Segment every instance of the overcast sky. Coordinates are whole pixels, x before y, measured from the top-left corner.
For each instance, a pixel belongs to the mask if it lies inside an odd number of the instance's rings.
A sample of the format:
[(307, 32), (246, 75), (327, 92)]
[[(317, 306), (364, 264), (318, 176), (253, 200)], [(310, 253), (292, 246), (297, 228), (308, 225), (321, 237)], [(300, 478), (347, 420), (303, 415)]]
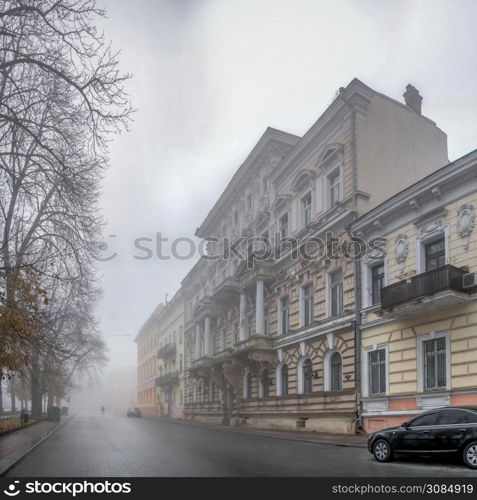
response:
[(134, 335), (166, 293), (172, 296), (194, 261), (134, 259), (133, 255), (145, 255), (132, 247), (135, 239), (162, 233), (165, 237), (192, 236), (195, 230), (268, 125), (302, 136), (334, 98), (337, 89), (357, 77), (374, 89), (401, 101), (406, 83), (412, 83), (424, 95), (423, 112), (448, 134), (450, 160), (477, 148), (477, 2), (473, 0), (351, 0), (98, 0), (108, 10), (108, 18), (101, 25), (116, 49), (121, 49), (121, 68), (134, 75), (128, 86), (133, 105), (137, 110), (131, 132), (115, 137), (111, 147), (111, 166), (104, 181), (103, 206), (108, 223), (105, 233), (110, 252), (119, 256), (102, 265), (104, 296), (100, 309), (102, 331), (109, 341), (111, 365), (135, 365), (136, 355)]

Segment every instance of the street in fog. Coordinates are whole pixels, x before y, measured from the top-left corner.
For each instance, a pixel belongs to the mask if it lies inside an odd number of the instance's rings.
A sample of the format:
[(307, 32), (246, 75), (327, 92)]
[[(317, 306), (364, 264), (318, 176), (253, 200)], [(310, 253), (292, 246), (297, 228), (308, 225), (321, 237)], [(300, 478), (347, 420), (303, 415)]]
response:
[(247, 477), (256, 476), (271, 477), (294, 476), (475, 476), (475, 472), (451, 460), (444, 462), (426, 459), (404, 459), (385, 464), (378, 464), (365, 448), (338, 446), (287, 440), (147, 419), (136, 419), (114, 414), (78, 414), (10, 471), (9, 477), (126, 476), (224, 476)]

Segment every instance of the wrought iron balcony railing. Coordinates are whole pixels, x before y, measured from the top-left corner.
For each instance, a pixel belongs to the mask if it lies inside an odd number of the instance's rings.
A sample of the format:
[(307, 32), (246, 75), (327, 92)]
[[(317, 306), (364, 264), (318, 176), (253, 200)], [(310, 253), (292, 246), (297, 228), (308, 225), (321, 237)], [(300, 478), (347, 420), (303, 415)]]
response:
[(156, 378), (155, 382), (157, 386), (168, 386), (172, 384), (178, 380), (179, 376), (179, 372), (180, 371), (177, 370), (170, 372), (160, 376)]
[(157, 355), (159, 359), (175, 359), (176, 355), (176, 345), (173, 343), (167, 343), (158, 350), (158, 354)]
[(430, 296), (447, 290), (464, 291), (462, 287), (462, 276), (468, 271), (451, 265), (446, 265), (439, 268), (419, 274), (410, 278), (382, 288), (380, 293), (381, 307), (384, 311), (414, 300)]

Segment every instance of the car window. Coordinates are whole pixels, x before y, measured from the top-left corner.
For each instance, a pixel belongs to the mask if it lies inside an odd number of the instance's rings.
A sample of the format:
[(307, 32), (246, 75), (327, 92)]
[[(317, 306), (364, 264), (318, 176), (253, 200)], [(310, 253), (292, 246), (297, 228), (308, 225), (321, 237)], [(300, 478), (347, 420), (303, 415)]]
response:
[(458, 409), (448, 409), (446, 410), (442, 410), (440, 415), (439, 424), (442, 425), (462, 424), (468, 422), (468, 418), (467, 416), (468, 412)]
[(469, 423), (477, 423), (477, 413), (475, 413), (471, 411), (466, 411), (467, 417), (468, 424)]
[(425, 414), (415, 418), (415, 419), (410, 422), (410, 426), (413, 427), (424, 426), (435, 425), (437, 421), (437, 418), (439, 414), (439, 412), (435, 412), (431, 413)]

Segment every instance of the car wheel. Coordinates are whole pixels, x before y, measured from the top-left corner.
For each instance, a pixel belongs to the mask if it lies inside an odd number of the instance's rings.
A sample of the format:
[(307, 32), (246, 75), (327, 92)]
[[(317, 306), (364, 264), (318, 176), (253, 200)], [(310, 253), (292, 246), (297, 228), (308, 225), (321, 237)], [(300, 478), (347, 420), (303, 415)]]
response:
[(373, 452), (375, 459), (379, 462), (386, 462), (391, 460), (392, 454), (390, 446), (387, 441), (383, 439), (378, 439), (373, 447)]
[(469, 443), (465, 448), (463, 454), (463, 458), (465, 465), (466, 465), (471, 468), (476, 469), (477, 469), (477, 441), (476, 441)]

